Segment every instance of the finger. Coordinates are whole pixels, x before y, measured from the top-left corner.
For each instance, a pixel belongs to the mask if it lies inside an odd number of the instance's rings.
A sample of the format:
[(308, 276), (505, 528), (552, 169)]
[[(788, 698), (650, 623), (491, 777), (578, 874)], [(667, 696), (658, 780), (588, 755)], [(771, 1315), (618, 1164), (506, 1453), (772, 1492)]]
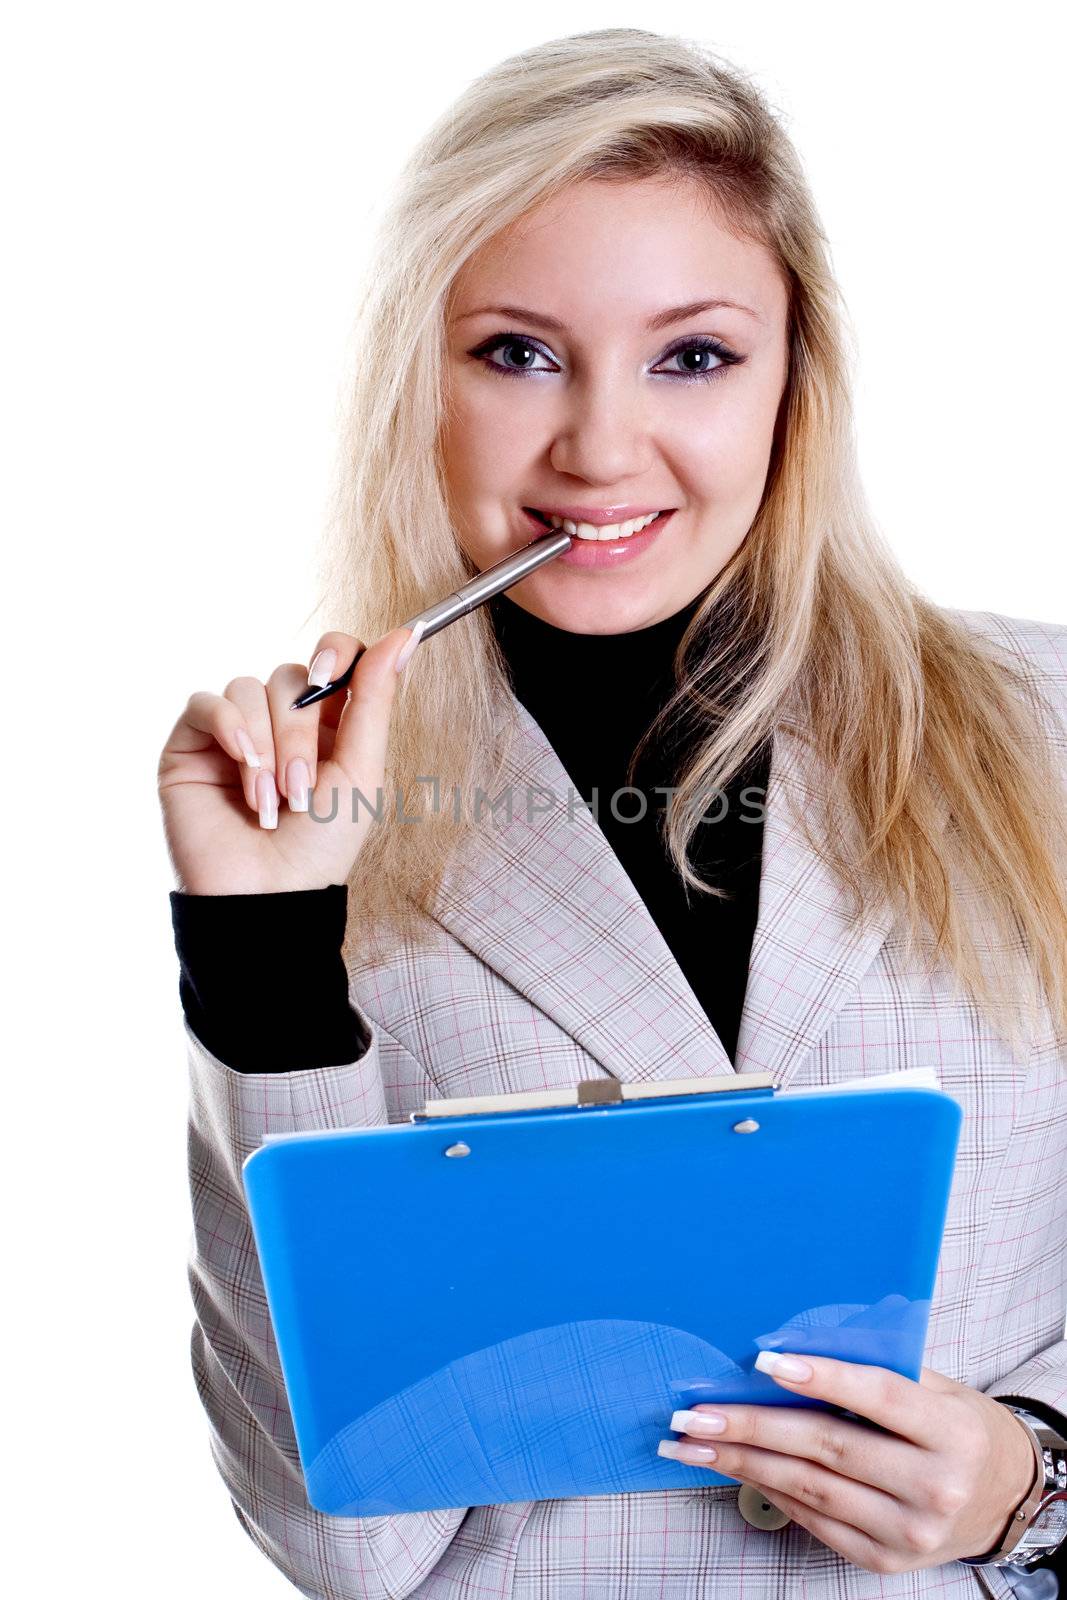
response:
[(323, 686), (339, 677), (354, 654), (354, 646), (359, 642), (350, 635), (336, 630), (330, 630), (321, 635), (311, 653), (307, 676), (307, 686)]
[[(772, 1500), (780, 1490), (820, 1514), (848, 1524), (887, 1545), (898, 1541), (911, 1511), (891, 1494), (827, 1469), (807, 1459), (783, 1454), (749, 1445), (729, 1445), (719, 1442), (715, 1446), (714, 1470), (743, 1482), (760, 1483), (772, 1491)], [(694, 1443), (686, 1436), (679, 1444)]]
[[(239, 709), (223, 696), (207, 691), (197, 691), (192, 694), (166, 742), (159, 764), (160, 782), (167, 783), (170, 756), (183, 756), (181, 770), (184, 778), (192, 777), (201, 781), (241, 785), (240, 770), (246, 763), (239, 736), (245, 731), (244, 719)], [(187, 759), (191, 757), (201, 757), (201, 762), (191, 770)]]
[(785, 1390), (828, 1401), (871, 1421), (924, 1448), (935, 1450), (939, 1444), (943, 1420), (931, 1389), (886, 1368), (811, 1355), (789, 1356), (788, 1360), (801, 1362), (811, 1375), (807, 1377), (789, 1377), (779, 1364), (786, 1352), (761, 1351), (756, 1362), (756, 1369), (767, 1373)]
[(736, 1446), (752, 1446), (814, 1463), (905, 1500), (922, 1464), (922, 1455), (912, 1442), (817, 1408), (733, 1404), (719, 1412), (727, 1421), (726, 1431), (705, 1435), (697, 1419), (712, 1407), (698, 1406), (690, 1412), (674, 1412), (671, 1427), (684, 1430), (696, 1440), (710, 1437), (723, 1454)]
[(946, 1393), (966, 1390), (967, 1386), (954, 1380), (932, 1368), (921, 1366), (919, 1384), (936, 1392)]
[[(300, 691), (311, 686), (321, 687), (340, 678), (358, 653), (365, 648), (364, 642), (354, 636), (334, 630), (321, 635), (311, 654), (307, 674), (307, 683), (300, 685)], [(301, 716), (306, 715), (312, 708), (320, 709), (321, 725), (336, 729), (346, 703), (346, 696), (340, 691), (324, 700), (313, 702), (313, 707), (301, 708)]]
[(276, 765), (272, 725), (265, 684), (250, 675), (232, 679), (224, 691), (224, 697), (235, 705), (241, 715), (244, 728), (251, 743), (251, 750), (240, 771), (247, 806), (258, 813), (261, 811), (259, 783), (261, 773), (275, 774)]
[(889, 1550), (863, 1530), (819, 1511), (768, 1485), (753, 1482), (752, 1486), (772, 1504), (791, 1517), (792, 1521), (809, 1532), (824, 1545), (835, 1551), (856, 1566), (870, 1571), (887, 1573), (892, 1570), (905, 1570), (893, 1565), (893, 1558)]
[(276, 780), (279, 792), (287, 801), (291, 811), (307, 811), (310, 792), (317, 780), (319, 716), (320, 701), (294, 712), (290, 708), (293, 700), (306, 686), (307, 671), (300, 663), (287, 663), (276, 668), (267, 683), (266, 690), (276, 762)]
[[(412, 636), (410, 628), (402, 627), (391, 631), (365, 650), (357, 662), (337, 730), (332, 757), (349, 783), (362, 787), (361, 780), (379, 782), (386, 758), (391, 710), (397, 684), (396, 660)], [(368, 797), (373, 805), (376, 796)]]

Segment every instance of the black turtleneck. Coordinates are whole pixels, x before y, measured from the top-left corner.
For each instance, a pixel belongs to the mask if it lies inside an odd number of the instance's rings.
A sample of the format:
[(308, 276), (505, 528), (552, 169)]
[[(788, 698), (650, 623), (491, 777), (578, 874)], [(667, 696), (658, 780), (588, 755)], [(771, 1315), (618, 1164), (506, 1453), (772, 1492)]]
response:
[[(655, 791), (676, 784), (684, 751), (681, 736), (657, 739), (626, 784), (630, 754), (673, 688), (673, 654), (701, 596), (667, 619), (635, 631), (613, 635), (569, 633), (533, 616), (504, 593), (487, 603), (510, 672), (514, 693), (540, 726), (642, 899), (733, 1060), (758, 904), (763, 806), (769, 773), (769, 751), (765, 748), (707, 809), (690, 848), (690, 860), (702, 878), (730, 891), (726, 899), (686, 890), (664, 846), (660, 823), (668, 797)], [(348, 999), (348, 980), (340, 950), (345, 924), (347, 886), (335, 884), (321, 890), (226, 896), (169, 895), (180, 970), (179, 992), (189, 1024), (204, 1044), (235, 1070), (263, 1072), (345, 1064), (364, 1052), (367, 1040)]]

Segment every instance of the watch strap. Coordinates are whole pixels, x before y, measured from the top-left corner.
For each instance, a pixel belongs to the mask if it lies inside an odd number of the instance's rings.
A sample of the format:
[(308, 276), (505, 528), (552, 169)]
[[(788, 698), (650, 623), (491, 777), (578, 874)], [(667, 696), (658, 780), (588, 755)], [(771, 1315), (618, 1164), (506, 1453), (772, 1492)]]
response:
[[(975, 1566), (986, 1565), (1007, 1565), (1013, 1560), (1013, 1554), (1024, 1537), (1039, 1507), (1049, 1491), (1045, 1449), (1032, 1424), (1047, 1428), (1046, 1422), (1006, 1397), (996, 1396), (998, 1400), (1007, 1405), (1026, 1432), (1033, 1450), (1035, 1461), (1035, 1474), (1027, 1494), (1010, 1517), (997, 1547), (979, 1556), (957, 1558), (964, 1564)], [(1037, 1560), (1047, 1551), (1029, 1551), (1022, 1559)], [(1067, 1438), (1060, 1442), (1067, 1446)]]

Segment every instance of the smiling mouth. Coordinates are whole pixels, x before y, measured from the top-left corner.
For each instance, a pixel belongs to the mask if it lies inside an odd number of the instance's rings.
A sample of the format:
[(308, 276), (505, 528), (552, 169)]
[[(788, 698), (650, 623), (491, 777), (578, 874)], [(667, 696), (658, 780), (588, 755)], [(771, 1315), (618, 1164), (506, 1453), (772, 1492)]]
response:
[(603, 542), (630, 538), (662, 521), (675, 508), (669, 508), (626, 522), (599, 527), (589, 523), (579, 522), (552, 514), (546, 514), (533, 507), (523, 507), (525, 511), (548, 529), (562, 529), (578, 539), (596, 542)]

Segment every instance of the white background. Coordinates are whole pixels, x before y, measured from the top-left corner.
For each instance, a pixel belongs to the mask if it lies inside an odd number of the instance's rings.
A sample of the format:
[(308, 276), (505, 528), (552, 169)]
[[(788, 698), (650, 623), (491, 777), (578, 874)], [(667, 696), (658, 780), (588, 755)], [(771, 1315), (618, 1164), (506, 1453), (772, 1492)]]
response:
[(859, 341), (858, 418), (863, 467), (876, 514), (909, 573), (940, 602), (1067, 623), (1061, 443), (1064, 421), (1062, 40), (1050, 9), (1023, 2), (996, 12), (952, 5), (609, 3), (420, 7), (320, 3), (28, 5), (5, 28), (0, 103), (4, 154), (4, 410), (9, 700), (16, 727), (6, 757), (8, 957), (6, 1216), (9, 1222), (6, 1457), (21, 1479), (24, 1501), (4, 1554), (17, 1593), (204, 1599), (295, 1593), (241, 1533), (212, 1462), (188, 1363), (188, 1209), (184, 1162), (185, 1062), (154, 779), (159, 750), (188, 693), (307, 654), (311, 569), (333, 462), (335, 413), (366, 230), (412, 142), (470, 79), (508, 53), (561, 34), (628, 24), (698, 37), (755, 75), (784, 114), (809, 173)]

